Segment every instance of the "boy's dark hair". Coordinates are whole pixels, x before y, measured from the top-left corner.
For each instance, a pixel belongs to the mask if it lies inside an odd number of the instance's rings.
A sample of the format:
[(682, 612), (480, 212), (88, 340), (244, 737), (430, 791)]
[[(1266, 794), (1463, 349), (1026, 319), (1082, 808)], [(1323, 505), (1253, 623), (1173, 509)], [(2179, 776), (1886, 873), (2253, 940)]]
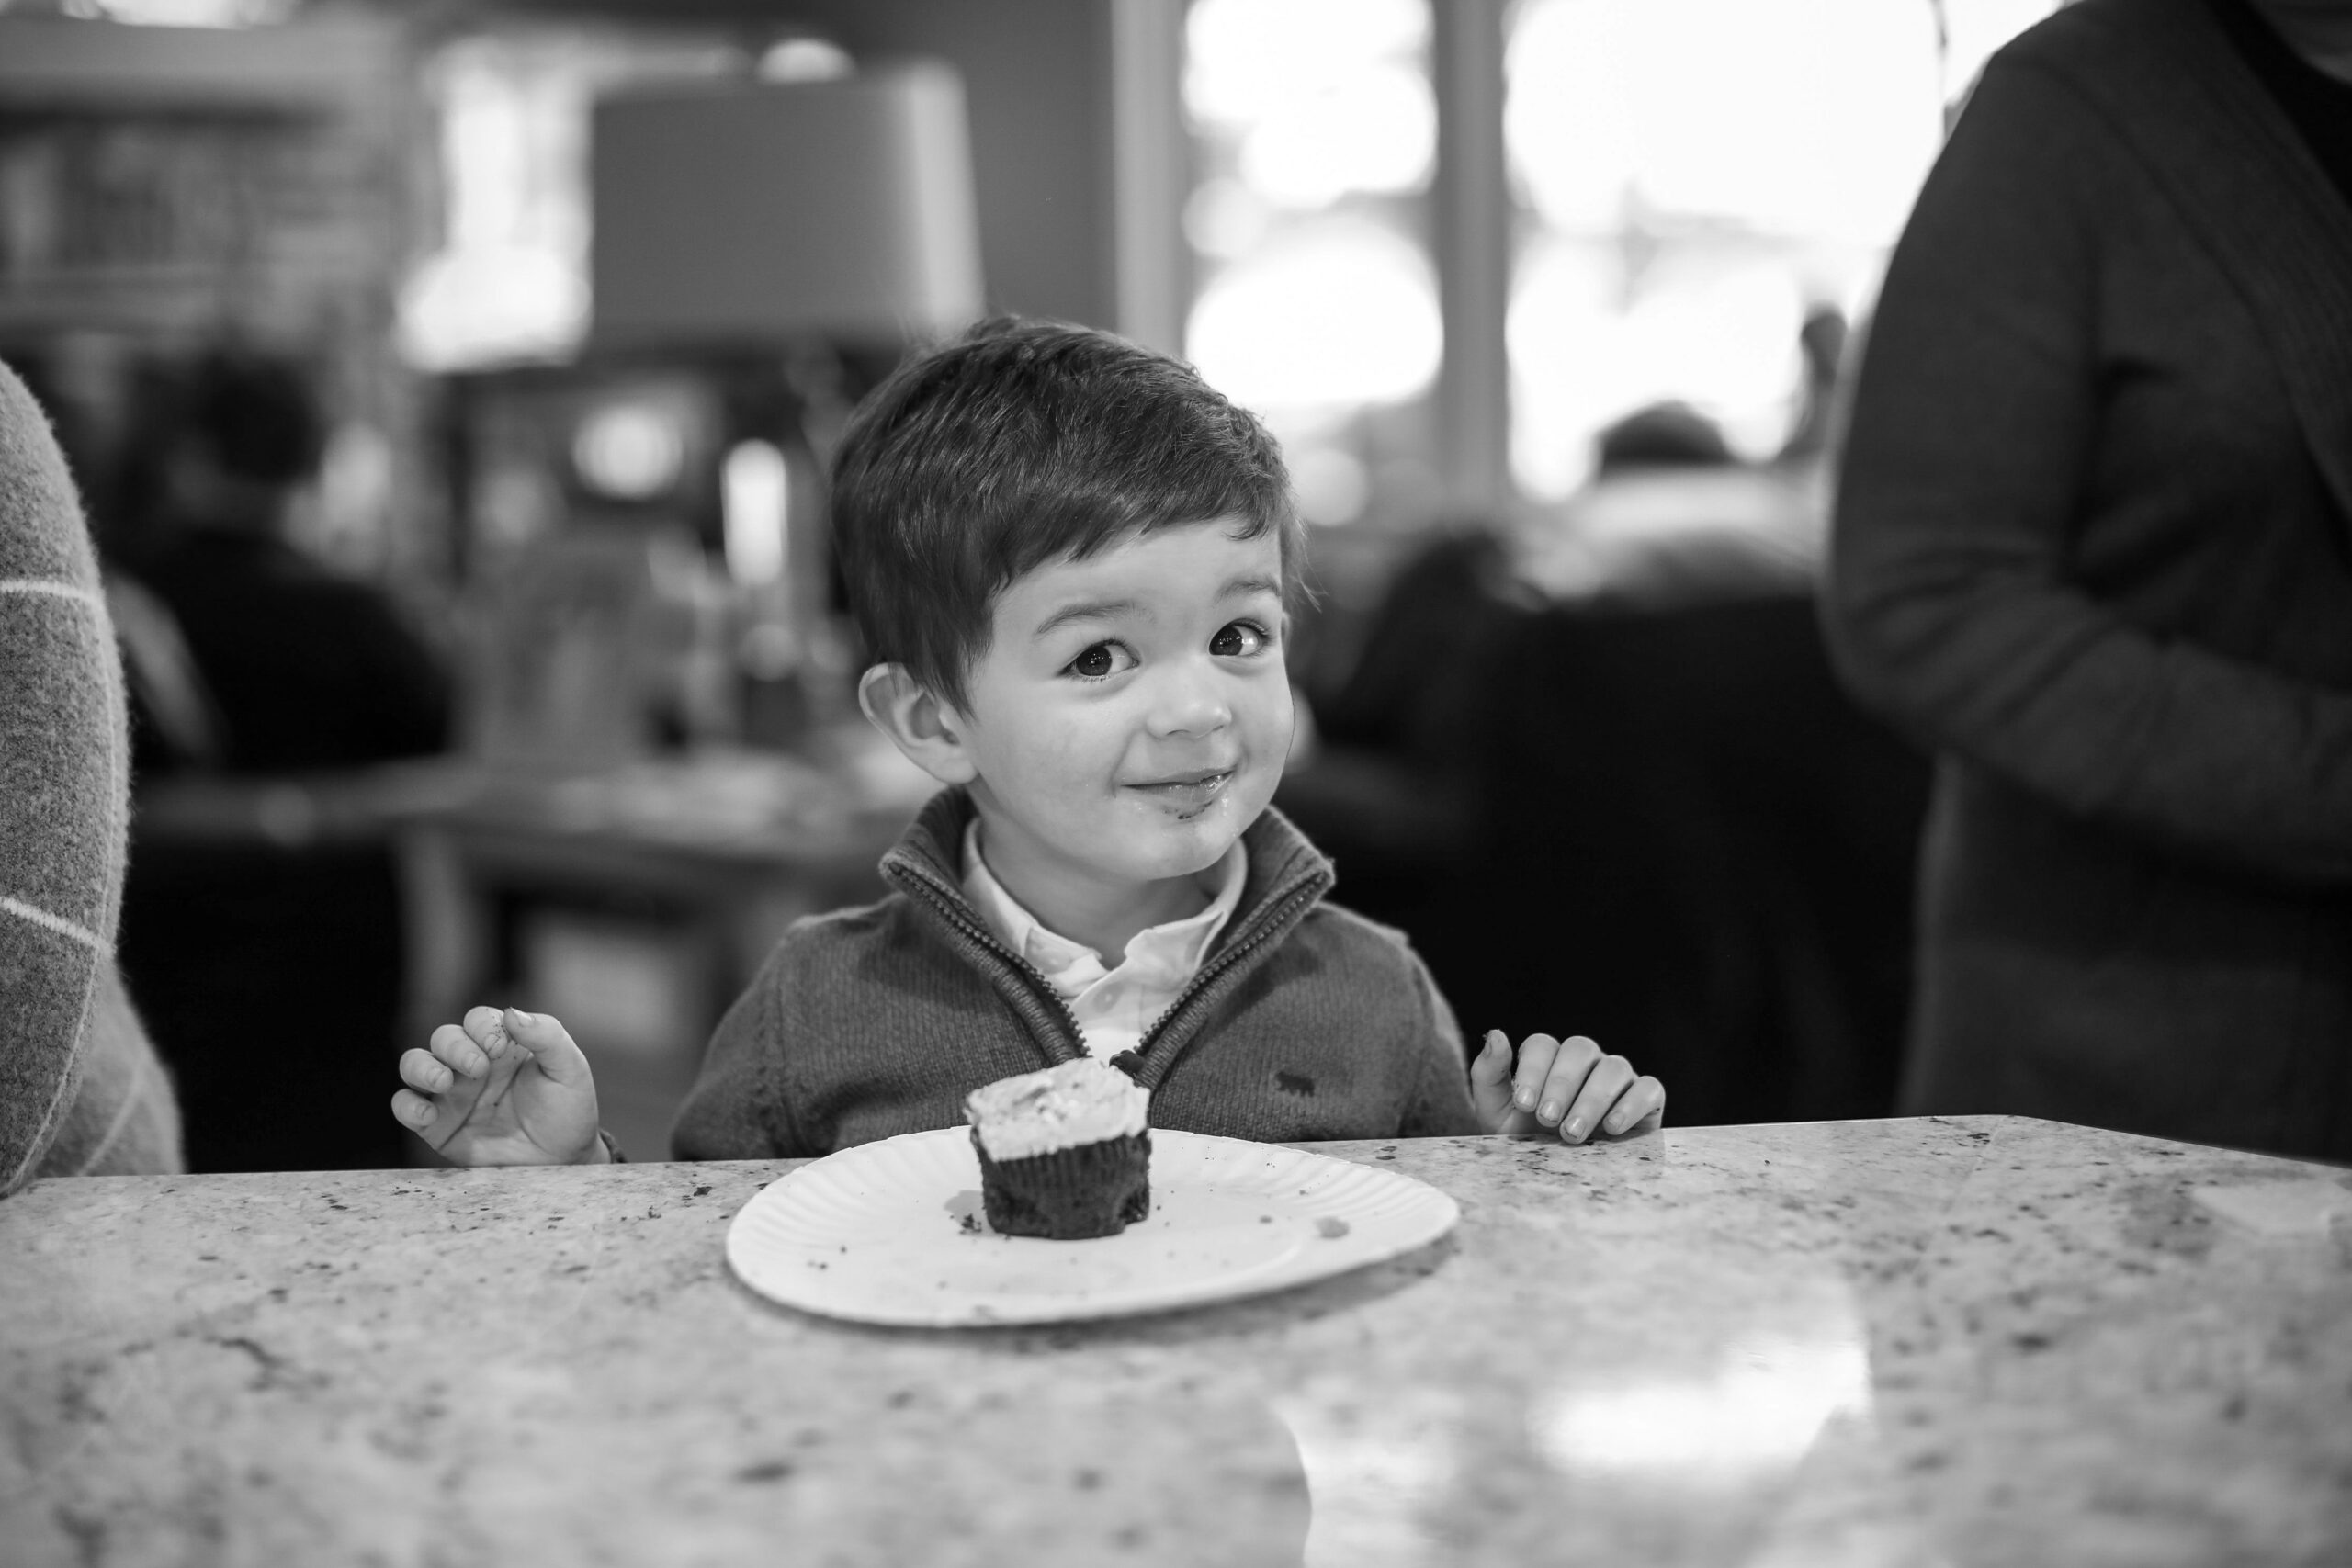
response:
[(833, 464), (832, 527), (847, 594), (872, 660), (900, 663), (933, 694), (961, 708), (968, 670), (988, 649), (994, 600), (1013, 581), (1046, 563), (1086, 557), (1118, 540), (1176, 525), (1232, 516), (1247, 538), (1278, 531), (1286, 594), (1296, 592), (1304, 543), (1280, 450), (1261, 423), (1207, 385), (1190, 367), (1102, 332), (1061, 323), (1000, 319), (979, 323), (960, 341), (901, 365), (867, 398), (852, 420)]

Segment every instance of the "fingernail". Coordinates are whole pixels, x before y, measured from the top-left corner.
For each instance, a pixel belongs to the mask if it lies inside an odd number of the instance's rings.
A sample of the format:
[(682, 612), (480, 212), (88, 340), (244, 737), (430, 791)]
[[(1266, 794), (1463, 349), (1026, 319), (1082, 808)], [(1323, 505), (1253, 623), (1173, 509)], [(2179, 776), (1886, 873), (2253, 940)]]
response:
[(1583, 1118), (1579, 1117), (1570, 1121), (1563, 1130), (1567, 1138), (1573, 1139), (1581, 1136), (1584, 1127)]
[(1602, 1131), (1613, 1135), (1623, 1129), (1624, 1119), (1622, 1113), (1613, 1113), (1602, 1122)]
[(1535, 1093), (1532, 1089), (1522, 1087), (1518, 1089), (1514, 1096), (1514, 1106), (1522, 1111), (1531, 1110), (1534, 1106)]
[(530, 1026), (536, 1021), (530, 1013), (518, 1009), (510, 1008), (505, 1010), (509, 1028), (521, 1028)]
[(1546, 1100), (1538, 1113), (1538, 1120), (1547, 1122), (1555, 1122), (1561, 1112), (1562, 1109), (1556, 1100)]

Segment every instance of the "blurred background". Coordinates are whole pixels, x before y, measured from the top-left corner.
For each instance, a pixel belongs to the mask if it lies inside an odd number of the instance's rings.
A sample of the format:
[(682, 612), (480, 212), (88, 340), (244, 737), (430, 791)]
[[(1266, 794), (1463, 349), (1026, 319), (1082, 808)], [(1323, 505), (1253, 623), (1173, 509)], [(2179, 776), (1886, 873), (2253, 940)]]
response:
[(1308, 523), (1318, 601), (1293, 649), (1311, 732), (1277, 800), (1340, 863), (1340, 899), (1411, 934), (1470, 1030), (1587, 1032), (1667, 1079), (1681, 1123), (1881, 1115), (1890, 1108), (1907, 988), (1911, 881), (1926, 760), (1852, 708), (1829, 678), (1811, 602), (1846, 386), (1883, 264), (1958, 102), (1984, 58), (2055, 0), (28, 0), (0, 4), (0, 348), (57, 423), (99, 540), (134, 698), (139, 791), (121, 943), (132, 993), (179, 1080), (195, 1169), (369, 1167), (424, 1158), (387, 1113), (398, 1049), (484, 999), (557, 1011), (589, 1052), (623, 1146), (654, 1158), (712, 1024), (790, 919), (880, 891), (872, 868), (926, 789), (854, 715), (858, 651), (829, 570), (822, 473), (847, 411), (910, 346), (1000, 310), (1097, 324), (1185, 356), (1282, 437)]

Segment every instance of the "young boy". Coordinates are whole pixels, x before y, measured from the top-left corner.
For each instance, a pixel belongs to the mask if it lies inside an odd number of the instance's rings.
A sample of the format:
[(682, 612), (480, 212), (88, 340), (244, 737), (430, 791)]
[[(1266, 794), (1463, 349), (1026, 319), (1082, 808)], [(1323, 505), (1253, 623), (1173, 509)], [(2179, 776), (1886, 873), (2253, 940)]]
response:
[[(881, 863), (888, 897), (796, 924), (721, 1023), (673, 1134), (678, 1158), (805, 1157), (899, 1134), (961, 1124), (963, 1096), (981, 1084), (1088, 1054), (1116, 1060), (1150, 1090), (1155, 1125), (1270, 1142), (1555, 1129), (1570, 1143), (1655, 1122), (1664, 1090), (1586, 1039), (1532, 1035), (1516, 1053), (1494, 1032), (1466, 1072), (1456, 1022), (1403, 937), (1325, 902), (1331, 865), (1269, 806), (1293, 736), (1293, 698), (1282, 652), (1303, 546), (1279, 452), (1265, 429), (1178, 363), (1083, 328), (999, 321), (898, 370), (859, 410), (834, 465), (834, 534), (852, 604), (873, 658), (859, 692), (865, 715), (944, 787)], [(461, 1164), (600, 1162), (616, 1152), (600, 1134), (589, 1064), (555, 1019), (481, 1007), (402, 1057), (394, 1115)]]

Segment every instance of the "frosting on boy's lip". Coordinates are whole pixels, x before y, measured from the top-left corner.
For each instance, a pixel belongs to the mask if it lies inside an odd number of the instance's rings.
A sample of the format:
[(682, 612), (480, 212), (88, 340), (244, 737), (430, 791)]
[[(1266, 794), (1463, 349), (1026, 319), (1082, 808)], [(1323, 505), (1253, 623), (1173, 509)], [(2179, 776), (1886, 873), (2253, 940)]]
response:
[(1129, 784), (1125, 787), (1183, 809), (1197, 809), (1216, 799), (1233, 777), (1237, 769), (1228, 767), (1221, 770), (1196, 770)]

